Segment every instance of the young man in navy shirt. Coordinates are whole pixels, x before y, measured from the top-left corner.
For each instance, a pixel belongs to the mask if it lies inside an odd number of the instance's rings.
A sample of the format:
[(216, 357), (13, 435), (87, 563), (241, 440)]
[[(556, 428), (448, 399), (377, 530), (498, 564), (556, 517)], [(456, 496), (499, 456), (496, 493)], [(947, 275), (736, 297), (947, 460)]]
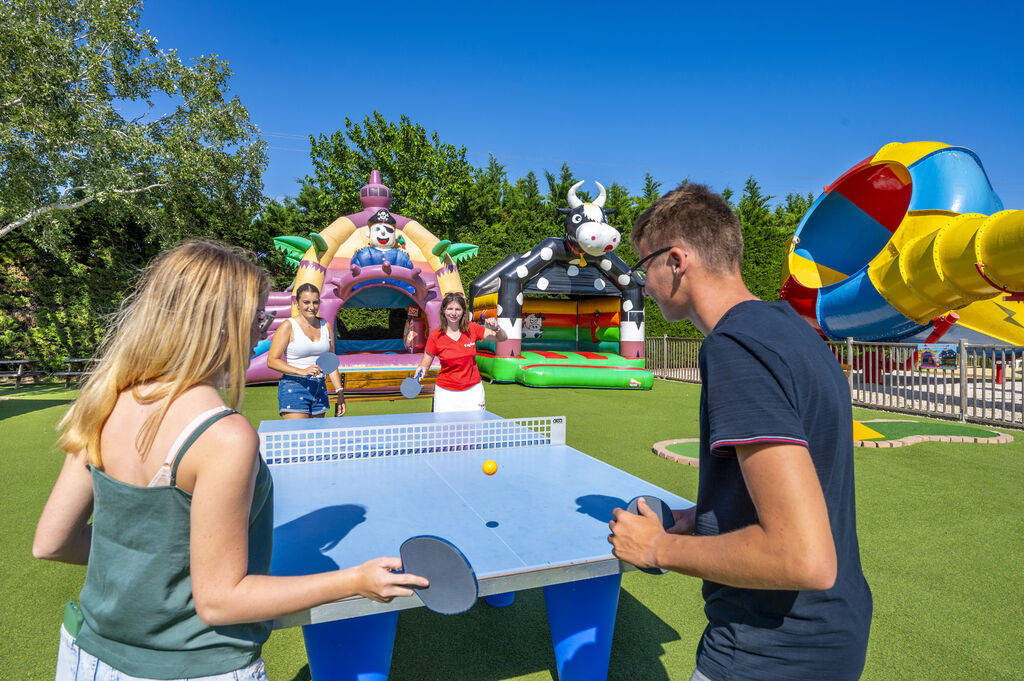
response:
[(693, 681), (857, 680), (863, 671), (872, 611), (871, 593), (861, 570), (856, 529), (851, 405), (848, 383), (835, 358), (815, 331), (786, 302), (763, 302), (751, 294), (741, 279), (742, 239), (739, 221), (726, 202), (703, 185), (684, 184), (660, 199), (637, 220), (631, 237), (646, 275), (645, 292), (657, 302), (667, 322), (689, 318), (705, 336), (698, 359), (701, 374), (699, 487), (696, 507), (676, 513), (676, 524), (667, 534), (645, 503), (637, 516), (617, 508), (609, 537), (615, 556), (641, 567), (658, 567), (701, 578), (708, 624), (699, 644)]

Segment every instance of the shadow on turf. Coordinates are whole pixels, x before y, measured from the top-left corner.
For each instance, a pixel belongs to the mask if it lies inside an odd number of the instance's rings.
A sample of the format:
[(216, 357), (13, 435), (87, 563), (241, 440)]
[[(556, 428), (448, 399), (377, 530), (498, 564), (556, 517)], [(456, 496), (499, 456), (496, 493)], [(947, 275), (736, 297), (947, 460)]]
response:
[[(515, 603), (507, 608), (492, 608), (482, 600), (468, 612), (450, 618), (421, 608), (401, 611), (390, 675), (391, 681), (417, 681), (457, 679), (464, 681), (499, 681), (547, 670), (553, 679), (558, 678), (548, 625), (542, 589), (517, 592)], [(669, 675), (661, 663), (665, 644), (679, 639), (678, 632), (623, 589), (619, 598), (618, 612), (608, 679), (643, 679), (647, 681), (668, 681)], [(289, 681), (311, 681), (310, 670), (307, 664)]]
[(10, 418), (56, 406), (69, 404), (73, 401), (74, 397), (40, 399), (30, 395), (15, 397), (8, 395), (12, 399), (4, 399), (0, 400), (0, 420)]

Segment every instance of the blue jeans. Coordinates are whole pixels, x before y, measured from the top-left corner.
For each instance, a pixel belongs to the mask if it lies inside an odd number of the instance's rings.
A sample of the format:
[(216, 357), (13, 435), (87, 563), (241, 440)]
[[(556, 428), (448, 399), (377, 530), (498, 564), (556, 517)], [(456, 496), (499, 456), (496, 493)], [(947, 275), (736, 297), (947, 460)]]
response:
[(318, 416), (327, 412), (329, 408), (329, 400), (324, 376), (312, 377), (288, 375), (283, 375), (279, 381), (278, 388), (279, 413), (298, 413)]
[[(117, 670), (90, 654), (80, 649), (66, 629), (62, 625), (55, 681), (151, 681), (153, 680), (128, 675)], [(246, 667), (232, 672), (209, 676), (193, 677), (179, 681), (268, 681), (262, 658)]]

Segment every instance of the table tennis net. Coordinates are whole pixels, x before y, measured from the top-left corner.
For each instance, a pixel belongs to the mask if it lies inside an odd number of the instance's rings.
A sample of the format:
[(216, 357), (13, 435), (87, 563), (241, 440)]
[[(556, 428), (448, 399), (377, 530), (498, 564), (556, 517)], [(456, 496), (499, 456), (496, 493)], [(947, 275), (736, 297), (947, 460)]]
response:
[(260, 434), (261, 452), (268, 465), (278, 465), (458, 452), (466, 452), (495, 449), (540, 447), (565, 444), (565, 417), (533, 417), (528, 418), (439, 423), (346, 427), (288, 431)]

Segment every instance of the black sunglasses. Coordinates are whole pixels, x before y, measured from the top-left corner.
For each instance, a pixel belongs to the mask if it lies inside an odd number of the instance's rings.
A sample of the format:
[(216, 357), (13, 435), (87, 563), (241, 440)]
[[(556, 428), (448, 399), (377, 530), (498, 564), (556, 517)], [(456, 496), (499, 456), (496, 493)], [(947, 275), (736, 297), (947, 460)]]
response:
[(669, 246), (657, 250), (649, 254), (643, 258), (630, 270), (630, 274), (636, 277), (641, 284), (646, 281), (647, 275), (645, 264), (654, 258), (671, 250), (675, 246)]

